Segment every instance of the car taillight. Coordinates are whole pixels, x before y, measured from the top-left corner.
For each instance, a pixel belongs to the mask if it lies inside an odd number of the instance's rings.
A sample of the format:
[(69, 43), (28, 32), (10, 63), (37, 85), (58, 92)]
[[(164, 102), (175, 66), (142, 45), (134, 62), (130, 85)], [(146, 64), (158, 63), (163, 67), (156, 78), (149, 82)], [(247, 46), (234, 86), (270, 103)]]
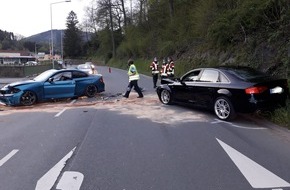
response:
[(100, 77), (100, 82), (104, 83), (103, 77)]
[(256, 87), (252, 87), (245, 89), (246, 94), (258, 94), (262, 93), (269, 88), (265, 87), (266, 86), (258, 86)]

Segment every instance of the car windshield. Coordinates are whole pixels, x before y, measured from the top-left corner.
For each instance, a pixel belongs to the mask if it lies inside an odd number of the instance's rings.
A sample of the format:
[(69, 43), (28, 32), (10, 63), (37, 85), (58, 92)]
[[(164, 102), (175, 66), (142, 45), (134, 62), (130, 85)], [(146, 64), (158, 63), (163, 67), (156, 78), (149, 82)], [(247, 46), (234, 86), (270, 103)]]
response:
[(267, 74), (264, 73), (251, 68), (234, 68), (229, 70), (228, 71), (228, 72), (243, 80), (251, 80), (259, 78), (263, 78), (267, 77)]
[(90, 69), (90, 65), (84, 64), (80, 65), (79, 64), (78, 69)]
[(51, 69), (53, 70), (48, 70), (42, 73), (33, 79), (33, 80), (38, 81), (45, 81), (54, 73), (55, 73), (56, 70)]

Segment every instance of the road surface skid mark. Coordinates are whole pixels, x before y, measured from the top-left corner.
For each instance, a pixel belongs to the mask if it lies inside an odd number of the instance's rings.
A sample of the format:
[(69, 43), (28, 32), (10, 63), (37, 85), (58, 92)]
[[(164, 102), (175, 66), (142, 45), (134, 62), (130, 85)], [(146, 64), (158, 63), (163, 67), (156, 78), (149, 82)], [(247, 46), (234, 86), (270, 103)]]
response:
[[(1, 114), (7, 114), (13, 112), (19, 112), (23, 111), (28, 112), (28, 111), (33, 112), (41, 110), (42, 111), (48, 111), (52, 108), (63, 108), (64, 106), (67, 107), (73, 100), (70, 98), (66, 99), (59, 99), (51, 100), (44, 102), (37, 103), (33, 105), (29, 106), (12, 106), (0, 105)], [(98, 95), (94, 98), (81, 97), (77, 99), (76, 99), (79, 103), (75, 105), (75, 106), (83, 106), (94, 105), (99, 101), (103, 101), (103, 97), (100, 95)], [(70, 107), (74, 106), (74, 105), (69, 105), (69, 107)]]
[[(137, 118), (148, 119), (153, 122), (166, 124), (170, 124), (170, 126), (174, 126), (174, 124), (189, 122), (207, 121), (207, 116), (194, 111), (194, 110), (183, 109), (179, 107), (176, 109), (171, 109), (172, 107), (161, 104), (158, 98), (155, 94), (146, 94), (144, 98), (137, 98), (137, 94), (133, 94), (128, 98), (121, 98), (113, 100), (114, 101), (100, 103), (96, 104), (99, 109), (106, 109), (117, 112), (121, 114), (128, 115), (133, 115), (137, 117)], [(98, 105), (100, 104), (103, 106)]]
[(156, 94), (146, 94), (144, 98), (137, 98), (137, 93), (132, 93), (129, 98), (123, 98), (122, 96), (112, 97), (107, 97), (99, 96), (95, 98), (78, 98), (73, 104), (71, 100), (64, 100), (56, 102), (52, 102), (40, 103), (30, 106), (8, 107), (7, 110), (0, 113), (6, 112), (4, 114), (19, 112), (39, 112), (37, 111), (46, 112), (60, 112), (65, 106), (66, 110), (71, 108), (80, 107), (92, 107), (96, 109), (105, 109), (117, 112), (121, 114), (132, 115), (136, 116), (138, 118), (149, 119), (154, 122), (159, 123), (163, 123), (173, 125), (182, 122), (189, 122), (208, 121), (207, 116), (204, 114), (193, 111), (195, 110), (184, 109), (179, 107), (176, 109), (170, 109), (174, 107), (161, 104)]

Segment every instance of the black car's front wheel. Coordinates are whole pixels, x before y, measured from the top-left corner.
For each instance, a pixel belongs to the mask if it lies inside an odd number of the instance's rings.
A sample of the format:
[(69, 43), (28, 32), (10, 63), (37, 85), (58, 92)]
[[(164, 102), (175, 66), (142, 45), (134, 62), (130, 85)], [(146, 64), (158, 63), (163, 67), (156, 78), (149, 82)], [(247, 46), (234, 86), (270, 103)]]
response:
[(37, 98), (34, 92), (30, 91), (26, 91), (21, 95), (20, 100), (20, 104), (25, 106), (29, 106), (35, 103), (37, 99)]
[(236, 117), (236, 113), (233, 106), (231, 102), (228, 97), (221, 96), (216, 99), (214, 105), (214, 110), (217, 117), (222, 120), (226, 120), (228, 121), (234, 119)]
[(164, 89), (163, 88), (160, 94), (160, 99), (162, 103), (167, 105), (171, 104), (172, 100), (171, 94), (168, 90)]
[(96, 86), (92, 84), (90, 85), (88, 85), (85, 91), (85, 95), (90, 98), (96, 96), (96, 95), (98, 91)]

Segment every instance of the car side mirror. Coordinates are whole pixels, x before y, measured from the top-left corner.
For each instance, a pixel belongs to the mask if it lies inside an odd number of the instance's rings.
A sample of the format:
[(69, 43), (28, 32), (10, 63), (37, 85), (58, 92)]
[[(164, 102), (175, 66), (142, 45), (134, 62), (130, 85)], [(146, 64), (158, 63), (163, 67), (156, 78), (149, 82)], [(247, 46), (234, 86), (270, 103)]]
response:
[(179, 80), (182, 85), (186, 85), (184, 80)]
[(52, 77), (48, 79), (48, 82), (52, 83), (54, 81), (54, 77), (53, 79)]

